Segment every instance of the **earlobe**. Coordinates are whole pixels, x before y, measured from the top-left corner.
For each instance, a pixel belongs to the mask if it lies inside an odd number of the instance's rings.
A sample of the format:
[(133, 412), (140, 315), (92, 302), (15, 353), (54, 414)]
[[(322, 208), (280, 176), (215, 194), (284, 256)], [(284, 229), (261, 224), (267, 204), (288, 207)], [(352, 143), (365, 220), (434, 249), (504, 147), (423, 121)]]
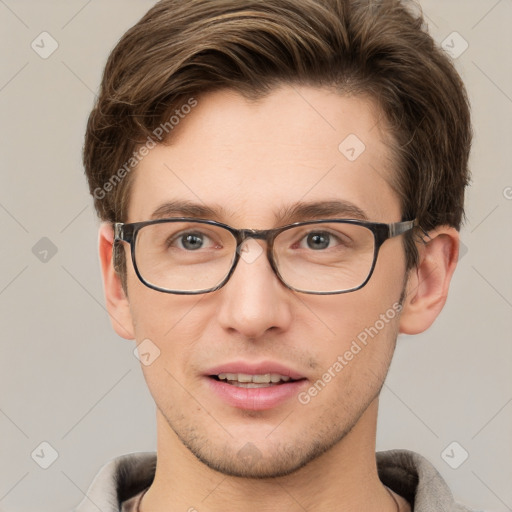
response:
[(98, 237), (99, 253), (103, 280), (103, 284), (107, 310), (109, 314), (112, 326), (118, 335), (126, 339), (131, 340), (135, 338), (131, 313), (128, 300), (122, 286), (120, 277), (113, 267), (113, 229), (111, 223), (105, 222), (100, 225)]
[(450, 282), (457, 263), (459, 244), (459, 233), (454, 227), (442, 226), (428, 233), (424, 243), (418, 247), (419, 255), (418, 265), (410, 271), (406, 288), (406, 292), (400, 322), (400, 332), (406, 334), (417, 334), (426, 330), (434, 321), (442, 310), (447, 298)]

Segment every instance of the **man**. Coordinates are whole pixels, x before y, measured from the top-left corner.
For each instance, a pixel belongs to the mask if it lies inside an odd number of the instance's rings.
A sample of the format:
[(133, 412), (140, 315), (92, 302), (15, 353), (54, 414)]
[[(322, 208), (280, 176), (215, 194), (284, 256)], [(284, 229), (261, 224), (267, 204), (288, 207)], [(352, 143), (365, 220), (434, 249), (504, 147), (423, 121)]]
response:
[(122, 37), (107, 62), (99, 97), (88, 123), (84, 152), (85, 169), (100, 219), (99, 247), (107, 306), (115, 331), (124, 338), (136, 340), (146, 382), (157, 406), (157, 454), (133, 454), (117, 458), (101, 470), (77, 511), (95, 510), (132, 512), (305, 510), (404, 511), (461, 511), (437, 471), (419, 454), (401, 450), (375, 454), (378, 399), (399, 333), (416, 334), (428, 329), (443, 308), (457, 260), (471, 134), (469, 108), (464, 88), (451, 63), (423, 29), (422, 19), (395, 0), (369, 1), (335, 0), (162, 0)]

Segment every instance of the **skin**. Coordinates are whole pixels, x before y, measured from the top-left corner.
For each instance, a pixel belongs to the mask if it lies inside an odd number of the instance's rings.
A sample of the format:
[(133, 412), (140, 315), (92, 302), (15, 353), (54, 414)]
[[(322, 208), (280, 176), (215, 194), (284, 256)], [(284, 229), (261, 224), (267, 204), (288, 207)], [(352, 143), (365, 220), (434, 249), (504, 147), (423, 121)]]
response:
[[(160, 356), (142, 370), (157, 407), (158, 458), (155, 481), (141, 503), (142, 512), (186, 511), (193, 507), (200, 511), (340, 510), (395, 511), (397, 507), (376, 474), (375, 448), (378, 396), (390, 364), (398, 333), (417, 334), (430, 326), (443, 307), (457, 259), (458, 232), (444, 225), (430, 233), (431, 241), (419, 245), (420, 263), (407, 276), (401, 236), (388, 240), (381, 248), (374, 273), (365, 287), (353, 293), (319, 296), (297, 293), (285, 287), (273, 273), (264, 252), (251, 263), (241, 260), (227, 285), (212, 293), (188, 296), (160, 293), (141, 284), (127, 260), (127, 297), (112, 266), (112, 227), (106, 223), (100, 227), (99, 242), (106, 300), (114, 328), (121, 337), (139, 342), (148, 338), (160, 349)], [(198, 97), (198, 107), (180, 123), (170, 144), (155, 147), (135, 171), (127, 222), (148, 220), (156, 208), (172, 198), (225, 207), (214, 219), (238, 228), (267, 229), (281, 225), (272, 212), (291, 203), (342, 199), (360, 207), (371, 221), (390, 223), (401, 220), (399, 199), (389, 182), (395, 167), (386, 140), (387, 125), (377, 106), (369, 98), (342, 95), (320, 88), (282, 86), (260, 101), (251, 104), (234, 91), (224, 90)], [(272, 409), (252, 411), (231, 407), (210, 391), (202, 374), (210, 367), (229, 361), (278, 361), (306, 377), (302, 391), (308, 389), (350, 346), (353, 339), (399, 301), (407, 280), (403, 309), (306, 405), (294, 398)], [(348, 134), (355, 134), (365, 143), (366, 150), (352, 163), (337, 148)], [(237, 453), (248, 445), (255, 455), (248, 461)], [(399, 496), (401, 510), (409, 510), (406, 501)]]

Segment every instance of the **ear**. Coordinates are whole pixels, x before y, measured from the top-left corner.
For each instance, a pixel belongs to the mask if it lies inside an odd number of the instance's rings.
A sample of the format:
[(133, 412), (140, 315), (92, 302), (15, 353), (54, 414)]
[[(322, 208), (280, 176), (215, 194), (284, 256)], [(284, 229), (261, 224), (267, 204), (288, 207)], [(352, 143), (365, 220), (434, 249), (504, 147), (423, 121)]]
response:
[(126, 339), (131, 340), (135, 338), (134, 333), (133, 322), (129, 305), (128, 299), (122, 287), (121, 280), (113, 266), (113, 244), (114, 236), (112, 224), (105, 222), (101, 224), (99, 231), (99, 252), (107, 310), (111, 320), (112, 326), (118, 335)]
[(459, 242), (459, 234), (456, 229), (448, 226), (441, 226), (430, 232), (425, 237), (425, 242), (418, 245), (419, 258), (417, 267), (411, 269), (409, 273), (402, 313), (400, 319), (400, 332), (406, 334), (418, 334), (429, 328), (441, 311), (446, 301), (450, 282), (458, 260)]

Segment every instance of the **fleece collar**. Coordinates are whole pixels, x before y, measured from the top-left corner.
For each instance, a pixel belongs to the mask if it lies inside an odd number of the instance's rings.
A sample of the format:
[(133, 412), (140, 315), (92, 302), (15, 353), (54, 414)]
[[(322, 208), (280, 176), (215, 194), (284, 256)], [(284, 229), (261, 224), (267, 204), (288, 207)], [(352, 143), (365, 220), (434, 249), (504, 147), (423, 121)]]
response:
[[(392, 450), (376, 453), (378, 472), (381, 481), (412, 504), (414, 512), (471, 512), (469, 509), (455, 503), (447, 485), (432, 464), (419, 454), (406, 450)], [(74, 512), (120, 512), (121, 504), (150, 486), (154, 478), (157, 458), (155, 452), (138, 452), (117, 457), (102, 467), (90, 486), (85, 497)]]

